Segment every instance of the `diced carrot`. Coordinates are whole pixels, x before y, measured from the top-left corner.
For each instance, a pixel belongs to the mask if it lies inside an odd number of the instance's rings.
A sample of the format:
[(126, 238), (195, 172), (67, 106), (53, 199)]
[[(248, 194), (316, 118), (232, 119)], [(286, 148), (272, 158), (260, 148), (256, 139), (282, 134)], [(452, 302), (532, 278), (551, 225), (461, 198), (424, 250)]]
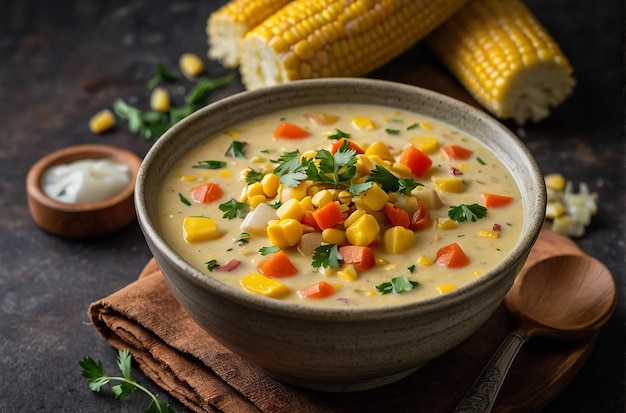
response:
[(445, 145), (440, 148), (440, 153), (441, 157), (445, 160), (461, 160), (468, 159), (472, 155), (472, 151), (462, 146), (456, 145)]
[(315, 210), (312, 215), (320, 229), (324, 230), (332, 227), (344, 220), (344, 216), (337, 202), (330, 202)]
[(436, 256), (436, 263), (440, 265), (444, 266), (448, 268), (458, 268), (463, 267), (469, 264), (469, 260), (459, 244), (453, 243), (438, 249)]
[(301, 220), (301, 224), (311, 227), (316, 231), (321, 231), (321, 229), (313, 216), (313, 212), (309, 211), (307, 211)]
[(273, 137), (276, 139), (301, 139), (309, 136), (310, 134), (308, 131), (294, 124), (287, 122), (281, 122), (276, 128), (273, 133)]
[(426, 228), (430, 226), (430, 210), (427, 204), (419, 199), (418, 204), (418, 208), (413, 214), (409, 228), (414, 231), (418, 231)]
[(502, 195), (490, 193), (482, 193), (480, 194), (483, 204), (487, 208), (496, 208), (503, 207), (508, 205), (512, 202), (514, 198), (509, 196)]
[(346, 245), (339, 247), (339, 251), (343, 258), (342, 259), (345, 264), (353, 264), (357, 270), (365, 271), (375, 266), (375, 257), (372, 248), (365, 246)]
[(324, 281), (322, 281), (303, 288), (298, 291), (298, 295), (302, 298), (308, 298), (315, 299), (324, 298), (332, 295), (335, 293), (335, 289), (332, 285)]
[(391, 203), (387, 203), (383, 208), (383, 212), (390, 221), (393, 226), (401, 226), (405, 228), (409, 228), (410, 220), (409, 216), (407, 212), (401, 208), (396, 207)]
[(298, 269), (293, 264), (285, 252), (280, 250), (269, 255), (262, 261), (258, 263), (257, 270), (268, 277), (279, 278), (292, 276), (298, 273)]
[(207, 182), (193, 187), (190, 191), (191, 196), (194, 201), (198, 203), (209, 203), (214, 201), (222, 197), (223, 193), (221, 188), (218, 184)]
[(349, 146), (349, 148), (353, 150), (358, 154), (363, 154), (364, 150), (358, 145), (352, 141), (345, 138), (341, 138), (333, 142), (333, 143), (331, 147), (331, 153), (336, 153), (341, 147), (344, 143), (344, 142), (348, 142)]
[(418, 177), (422, 177), (428, 170), (432, 164), (432, 160), (424, 153), (415, 147), (411, 145), (406, 148), (402, 153), (398, 162), (405, 165), (410, 169), (414, 176)]

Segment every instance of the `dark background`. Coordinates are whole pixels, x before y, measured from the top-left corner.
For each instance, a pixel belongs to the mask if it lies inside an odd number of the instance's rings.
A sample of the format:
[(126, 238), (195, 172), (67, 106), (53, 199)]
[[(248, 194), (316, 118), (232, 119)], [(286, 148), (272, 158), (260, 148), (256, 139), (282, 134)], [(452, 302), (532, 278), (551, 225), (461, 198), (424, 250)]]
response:
[[(106, 143), (126, 148), (143, 157), (152, 144), (121, 127), (103, 136), (92, 135), (87, 129), (88, 119), (119, 96), (140, 105), (147, 105), (149, 93), (145, 86), (159, 62), (176, 69), (178, 57), (186, 51), (206, 55), (205, 18), (225, 1), (59, 1), (0, 1), (0, 412), (27, 412), (144, 411), (148, 399), (136, 394), (119, 404), (109, 391), (98, 394), (90, 392), (77, 364), (86, 355), (103, 360), (110, 373), (114, 373), (116, 352), (89, 326), (86, 314), (88, 304), (117, 290), (134, 280), (151, 256), (136, 222), (110, 237), (87, 242), (68, 241), (43, 232), (33, 222), (28, 212), (24, 182), (29, 168), (39, 158), (56, 149), (83, 143)], [(506, 123), (527, 144), (545, 173), (559, 172), (575, 182), (585, 181), (600, 197), (600, 210), (583, 238), (576, 240), (582, 249), (606, 263), (617, 280), (619, 300), (615, 314), (601, 332), (592, 355), (572, 382), (545, 412), (624, 412), (625, 323), (626, 319), (624, 300), (626, 277), (624, 233), (626, 222), (624, 181), (624, 85), (623, 44), (624, 5), (616, 1), (526, 0), (530, 8), (558, 42), (573, 65), (578, 84), (573, 95), (545, 121), (522, 128)], [(411, 80), (410, 68), (436, 65), (429, 53), (419, 45), (371, 76)], [(211, 94), (211, 101), (242, 90), (237, 81)], [(208, 76), (219, 76), (229, 72), (213, 62), (208, 67)], [(186, 89), (172, 89), (179, 102)], [(179, 412), (185, 410), (172, 398), (168, 399)], [(137, 369), (133, 370), (139, 381), (147, 382)], [(149, 381), (148, 388), (158, 391)]]

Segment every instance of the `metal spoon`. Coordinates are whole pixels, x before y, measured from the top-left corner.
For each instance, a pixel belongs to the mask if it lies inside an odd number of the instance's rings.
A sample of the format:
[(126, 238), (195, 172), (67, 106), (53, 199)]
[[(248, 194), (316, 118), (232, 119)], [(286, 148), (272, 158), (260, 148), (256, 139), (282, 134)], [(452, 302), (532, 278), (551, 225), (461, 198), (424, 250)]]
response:
[(561, 339), (577, 339), (591, 336), (609, 319), (615, 307), (616, 299), (616, 287), (611, 273), (601, 262), (587, 255), (557, 255), (538, 262), (519, 275), (504, 300), (505, 305), (518, 321), (519, 329), (507, 336), (454, 412), (490, 412), (499, 390), (512, 363), (519, 350), (528, 339), (537, 336), (543, 336)]

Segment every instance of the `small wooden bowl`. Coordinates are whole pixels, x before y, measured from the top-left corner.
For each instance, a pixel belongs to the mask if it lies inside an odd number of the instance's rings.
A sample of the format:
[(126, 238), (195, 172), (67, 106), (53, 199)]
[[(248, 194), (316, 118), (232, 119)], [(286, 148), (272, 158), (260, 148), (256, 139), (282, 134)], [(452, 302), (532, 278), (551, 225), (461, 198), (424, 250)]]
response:
[[(114, 146), (94, 144), (88, 144), (69, 147), (56, 151), (42, 158), (32, 166), (27, 176), (26, 183), (29, 209), (33, 218), (40, 227), (53, 234), (64, 237), (78, 239), (94, 238), (112, 233), (122, 228), (136, 218), (133, 196), (136, 177), (142, 160), (133, 153)], [(41, 185), (44, 174), (51, 167), (84, 159), (109, 159), (114, 162), (129, 165), (130, 183), (122, 192), (107, 200), (98, 202), (73, 204), (61, 202), (51, 198), (43, 192)]]

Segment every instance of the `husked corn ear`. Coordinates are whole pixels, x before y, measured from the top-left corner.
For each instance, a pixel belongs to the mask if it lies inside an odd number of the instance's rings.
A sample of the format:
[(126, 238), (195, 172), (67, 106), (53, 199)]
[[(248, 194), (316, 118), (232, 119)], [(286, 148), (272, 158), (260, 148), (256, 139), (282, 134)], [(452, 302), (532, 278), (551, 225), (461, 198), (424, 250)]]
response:
[(365, 0), (294, 0), (247, 33), (240, 45), (240, 68), (243, 82), (248, 90), (301, 79), (340, 76), (362, 76), (383, 65), (409, 48), (458, 10), (468, 0), (387, 0), (383, 1)]
[(219, 61), (226, 67), (237, 67), (239, 63), (239, 43), (246, 33), (292, 0), (232, 0), (209, 16), (206, 29), (209, 44), (208, 57)]
[(557, 44), (527, 7), (519, 0), (473, 0), (426, 38), (425, 42), (481, 105), (501, 119), (513, 119), (520, 125), (529, 120), (537, 122), (549, 115), (550, 109), (556, 107), (570, 95), (575, 84), (570, 64)]

